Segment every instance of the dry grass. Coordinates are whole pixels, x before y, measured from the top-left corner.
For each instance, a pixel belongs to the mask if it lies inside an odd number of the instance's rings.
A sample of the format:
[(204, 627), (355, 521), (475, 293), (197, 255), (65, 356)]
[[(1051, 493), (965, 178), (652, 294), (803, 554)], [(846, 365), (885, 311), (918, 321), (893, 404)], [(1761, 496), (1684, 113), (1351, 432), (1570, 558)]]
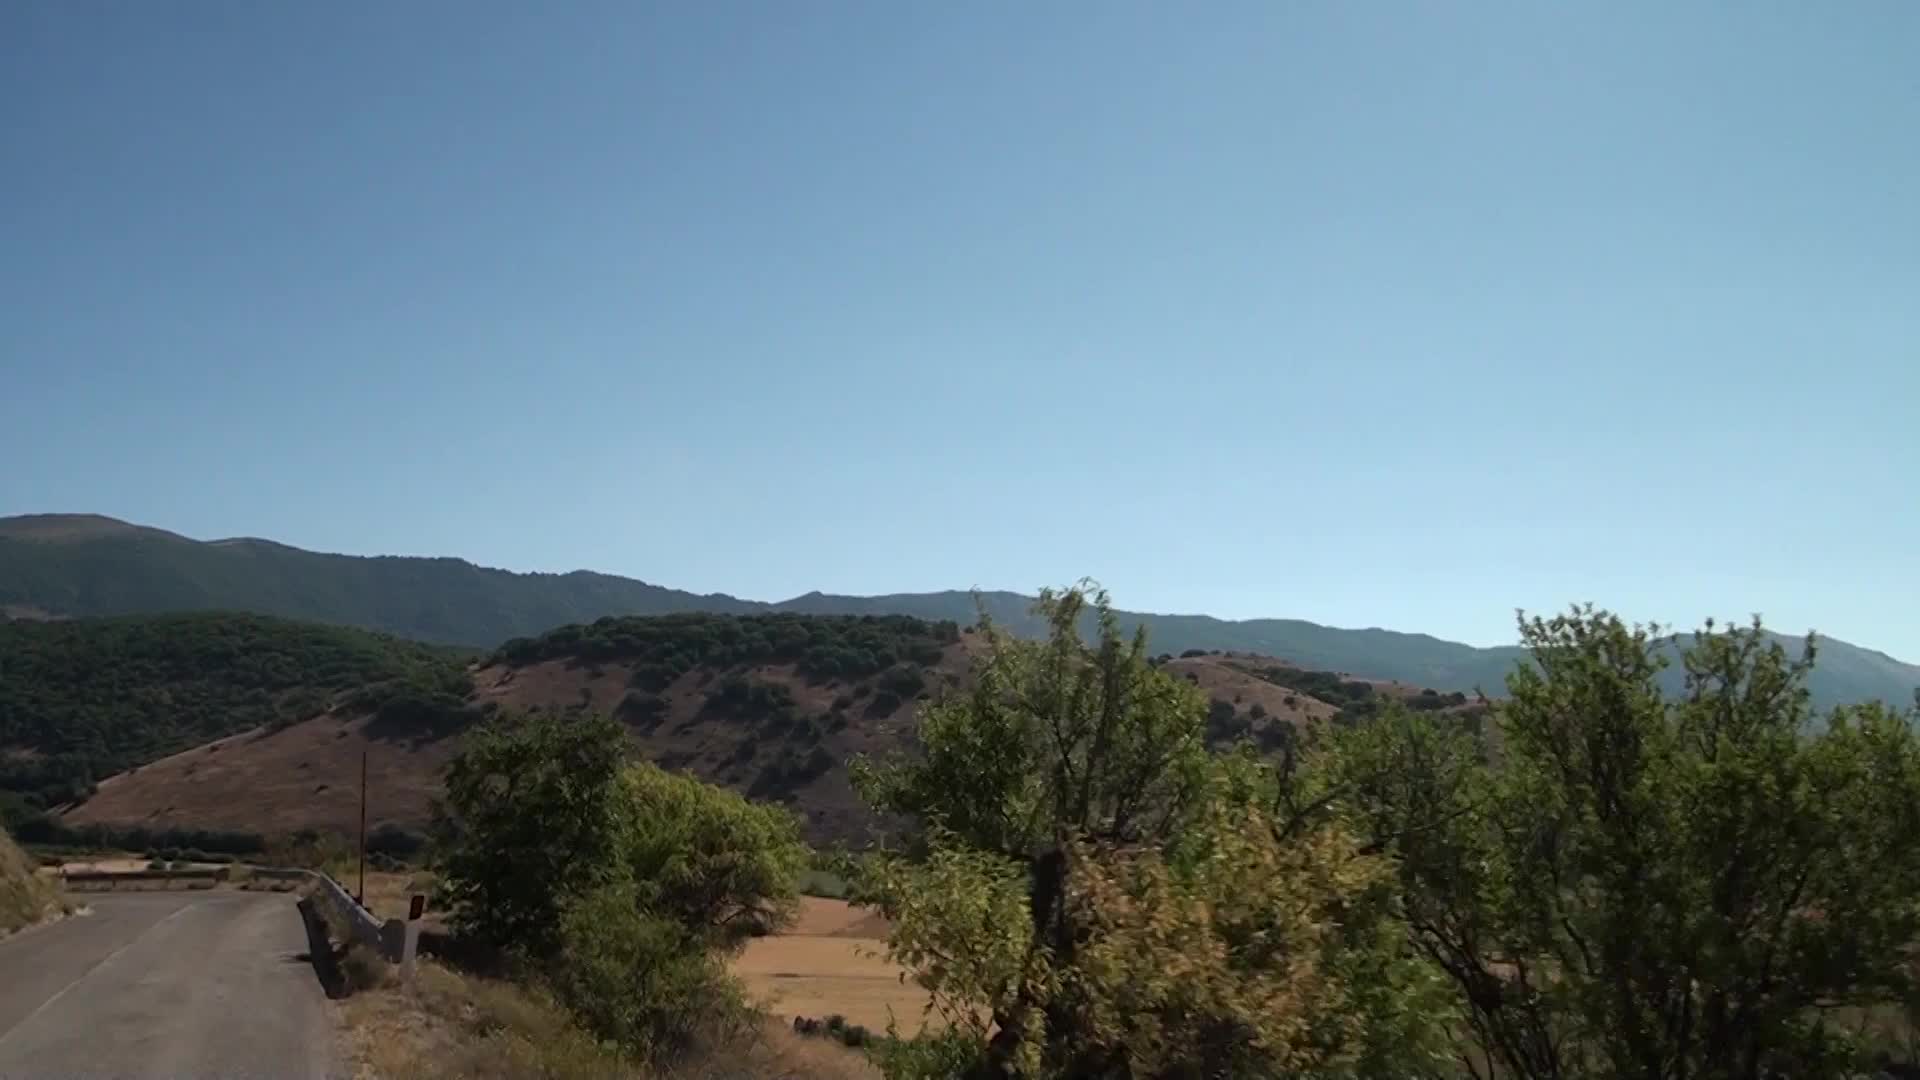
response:
[(388, 822), (416, 829), (429, 818), (431, 798), (438, 793), (440, 771), (459, 746), (456, 738), (418, 744), (368, 737), (366, 720), (327, 714), (274, 731), (253, 730), (158, 760), (102, 781), (95, 796), (63, 816), (70, 825), (103, 824), (225, 829), (275, 836), (310, 827), (350, 834), (358, 828), (361, 754), (368, 751), (368, 805), (370, 830)]
[(775, 1016), (821, 1018), (836, 1014), (876, 1032), (887, 1031), (890, 1019), (904, 1036), (920, 1031), (930, 997), (906, 972), (884, 957), (886, 925), (880, 918), (840, 900), (803, 897), (800, 918), (786, 933), (753, 940), (731, 966), (752, 997)]
[[(431, 897), (434, 886), (434, 874), (425, 870), (392, 872), (369, 869), (365, 876), (364, 905), (380, 919), (406, 918), (412, 896), (417, 893)], [(345, 866), (327, 866), (326, 870), (351, 893), (359, 888), (358, 868)], [(429, 907), (422, 924), (431, 931), (443, 929), (439, 914)]]
[(66, 910), (57, 882), (38, 871), (36, 862), (17, 846), (5, 830), (0, 830), (0, 937)]
[(557, 1080), (627, 1077), (655, 1080), (715, 1080), (744, 1077), (779, 1077), (794, 1080), (862, 1080), (879, 1075), (859, 1053), (825, 1041), (802, 1039), (770, 1022), (759, 1037), (715, 1050), (701, 1059), (667, 1071), (647, 1070), (603, 1046), (573, 1025), (564, 1011), (536, 992), (512, 984), (459, 973), (431, 961), (421, 961), (414, 987), (389, 986), (345, 999), (340, 1010), (357, 1077), (363, 1080), (542, 1077)]

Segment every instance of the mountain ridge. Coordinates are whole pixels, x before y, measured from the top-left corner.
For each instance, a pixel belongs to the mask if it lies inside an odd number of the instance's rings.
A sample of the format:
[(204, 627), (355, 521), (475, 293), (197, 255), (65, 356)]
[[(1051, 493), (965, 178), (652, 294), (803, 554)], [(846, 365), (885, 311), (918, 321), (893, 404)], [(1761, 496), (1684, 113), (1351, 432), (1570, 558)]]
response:
[[(42, 514), (0, 518), (0, 611), (38, 611), (68, 617), (204, 610), (235, 610), (346, 625), (433, 643), (493, 648), (508, 640), (610, 616), (692, 612), (910, 615), (933, 621), (973, 622), (980, 611), (1018, 634), (1040, 633), (1028, 595), (1002, 590), (846, 596), (812, 591), (781, 601), (748, 600), (723, 593), (701, 594), (582, 568), (562, 573), (508, 571), (450, 557), (318, 553), (258, 537), (205, 541), (96, 514)], [(1524, 650), (1517, 645), (1473, 646), (1428, 634), (1376, 627), (1343, 628), (1284, 618), (1225, 620), (1206, 615), (1119, 611), (1124, 625), (1145, 625), (1156, 651), (1239, 651), (1275, 656), (1314, 669), (1359, 673), (1452, 691), (1497, 690)], [(1809, 687), (1822, 705), (1877, 698), (1905, 707), (1920, 684), (1920, 668), (1877, 650), (1822, 636), (1822, 654)]]

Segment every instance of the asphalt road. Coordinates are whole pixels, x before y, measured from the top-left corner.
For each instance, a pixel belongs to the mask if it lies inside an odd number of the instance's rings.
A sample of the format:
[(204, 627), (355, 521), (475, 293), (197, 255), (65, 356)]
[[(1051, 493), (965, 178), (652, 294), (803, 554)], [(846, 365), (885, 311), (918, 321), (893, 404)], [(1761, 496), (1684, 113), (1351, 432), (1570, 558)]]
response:
[(340, 1075), (328, 1000), (306, 955), (308, 945), (304, 924), (289, 894), (212, 891), (80, 893), (92, 911), (0, 941), (0, 1077), (330, 1077)]

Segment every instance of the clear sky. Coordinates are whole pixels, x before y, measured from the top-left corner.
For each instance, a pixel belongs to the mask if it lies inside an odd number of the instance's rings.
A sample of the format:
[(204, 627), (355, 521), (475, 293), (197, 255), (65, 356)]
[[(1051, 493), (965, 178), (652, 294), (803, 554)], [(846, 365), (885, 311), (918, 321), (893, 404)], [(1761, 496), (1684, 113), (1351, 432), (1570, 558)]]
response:
[(1128, 608), (1387, 626), (1485, 644), (1510, 639), (1512, 612), (1587, 600), (1662, 622), (1751, 613), (1920, 659), (1920, 3), (1090, 3), (252, 3), (23, 0), (0, 9), (0, 513), (90, 510), (207, 538), (244, 534), (351, 553), (449, 554), (515, 569), (594, 569), (746, 596), (1040, 586), (1093, 574)]

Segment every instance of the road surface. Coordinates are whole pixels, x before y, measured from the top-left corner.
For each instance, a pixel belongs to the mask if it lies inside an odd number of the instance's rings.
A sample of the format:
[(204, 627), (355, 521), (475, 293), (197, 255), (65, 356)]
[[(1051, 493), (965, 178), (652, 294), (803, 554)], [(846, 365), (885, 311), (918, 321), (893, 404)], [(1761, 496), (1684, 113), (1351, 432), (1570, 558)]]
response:
[(0, 1077), (329, 1077), (339, 1075), (329, 1003), (309, 961), (306, 929), (291, 895), (213, 890), (78, 894), (92, 911), (0, 941)]

